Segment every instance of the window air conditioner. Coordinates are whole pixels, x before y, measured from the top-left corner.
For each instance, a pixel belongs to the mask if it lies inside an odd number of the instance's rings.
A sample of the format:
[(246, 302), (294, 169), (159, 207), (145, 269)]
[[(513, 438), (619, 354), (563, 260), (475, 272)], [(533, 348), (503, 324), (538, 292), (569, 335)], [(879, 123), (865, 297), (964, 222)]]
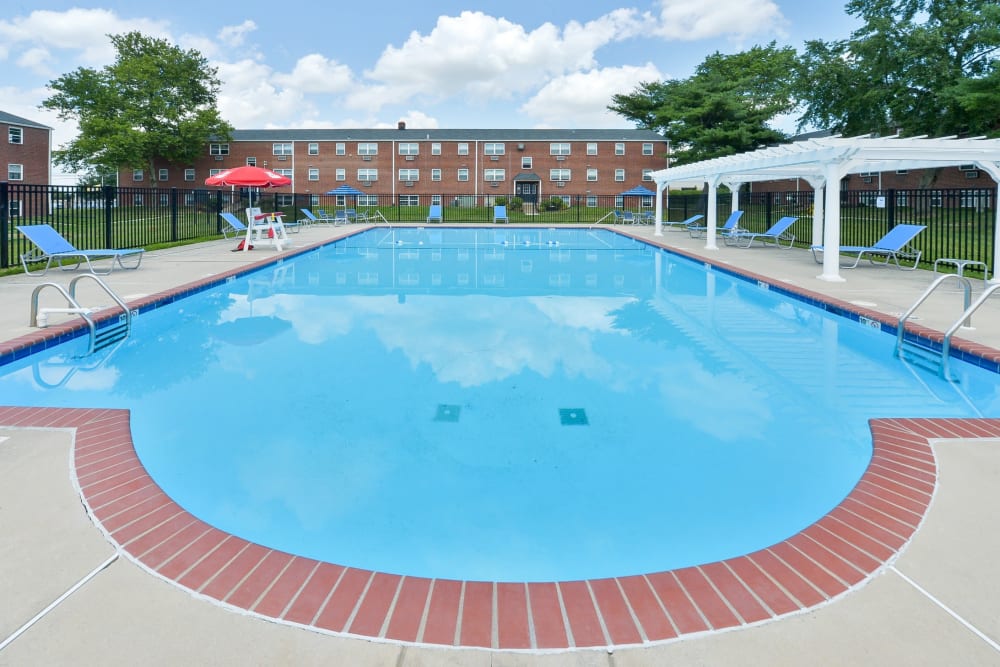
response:
[(405, 187), (413, 187), (414, 183), (413, 181), (407, 181), (403, 183)]
[(564, 188), (566, 184), (566, 182), (564, 181), (560, 181), (556, 183), (556, 186), (560, 188)]
[(497, 187), (499, 186), (499, 182), (497, 181), (493, 181), (489, 183), (491, 187)]
[(415, 156), (411, 155), (406, 155), (405, 158), (406, 161), (413, 161), (415, 158)]
[(490, 158), (491, 161), (497, 161), (499, 160), (499, 156), (495, 155), (490, 156)]
[(365, 156), (362, 156), (363, 161), (370, 161), (372, 160), (372, 156), (368, 155), (363, 155)]
[(364, 187), (371, 187), (373, 182), (369, 180), (363, 180), (361, 182)]
[(221, 161), (225, 158), (221, 155), (217, 155), (213, 158), (217, 161)]
[(288, 160), (288, 156), (286, 155), (281, 155), (277, 156), (277, 158), (278, 161), (286, 161)]
[(975, 179), (979, 177), (979, 171), (975, 170), (971, 171), (966, 171), (965, 174), (965, 178), (970, 179)]
[(972, 171), (976, 170), (976, 168), (975, 164), (964, 164), (966, 165), (961, 165), (959, 166), (959, 170), (964, 171)]
[(564, 161), (566, 160), (566, 156), (560, 155), (558, 156), (556, 156), (556, 160), (559, 161)]

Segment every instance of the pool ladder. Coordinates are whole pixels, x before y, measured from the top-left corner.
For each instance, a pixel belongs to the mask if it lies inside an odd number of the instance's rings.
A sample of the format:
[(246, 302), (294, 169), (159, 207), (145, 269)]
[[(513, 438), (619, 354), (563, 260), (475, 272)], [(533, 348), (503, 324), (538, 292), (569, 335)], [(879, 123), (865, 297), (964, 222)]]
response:
[[(70, 281), (68, 291), (57, 283), (47, 282), (39, 285), (32, 291), (29, 322), (29, 326), (43, 328), (48, 326), (48, 315), (53, 313), (78, 315), (84, 319), (88, 325), (90, 336), (87, 353), (88, 355), (117, 343), (130, 335), (132, 313), (125, 302), (102, 280), (94, 274), (81, 274)], [(98, 329), (92, 315), (93, 309), (81, 306), (76, 295), (77, 284), (83, 279), (90, 279), (96, 282), (100, 287), (117, 305), (123, 311), (116, 323)], [(39, 308), (39, 295), (45, 288), (53, 288), (65, 298), (68, 306), (61, 308), (45, 307)]]
[[(895, 350), (895, 357), (905, 360), (909, 360), (937, 371), (942, 378), (950, 381), (949, 364), (951, 339), (960, 327), (972, 329), (972, 315), (992, 294), (1000, 288), (1000, 283), (988, 285), (982, 294), (973, 302), (971, 297), (972, 289), (969, 279), (956, 274), (946, 274), (934, 280), (931, 284), (909, 309), (900, 316), (897, 326), (897, 342)], [(928, 344), (905, 338), (905, 323), (925, 300), (944, 283), (950, 280), (957, 280), (963, 290), (963, 311), (959, 318), (945, 331), (940, 350)]]

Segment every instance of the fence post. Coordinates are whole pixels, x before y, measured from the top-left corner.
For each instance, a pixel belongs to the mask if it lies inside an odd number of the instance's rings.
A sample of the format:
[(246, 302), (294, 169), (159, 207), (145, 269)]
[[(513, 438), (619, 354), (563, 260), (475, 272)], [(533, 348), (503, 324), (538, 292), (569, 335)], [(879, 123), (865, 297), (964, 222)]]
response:
[(891, 188), (885, 193), (886, 199), (887, 225), (887, 229), (892, 229), (896, 224), (896, 190)]
[(117, 195), (117, 186), (103, 185), (104, 203), (104, 221), (105, 233), (104, 248), (113, 248), (117, 247), (113, 243), (113, 211), (115, 199)]
[(217, 235), (222, 233), (222, 227), (221, 214), (223, 211), (223, 200), (222, 189), (216, 191), (215, 196), (215, 214), (214, 218), (216, 231)]
[(170, 237), (172, 242), (176, 242), (178, 239), (178, 191), (177, 187), (172, 187), (170, 195)]
[(9, 183), (3, 180), (0, 184), (0, 238), (2, 238), (2, 243), (0, 243), (0, 268), (6, 268), (10, 265), (9, 248), (10, 240), (9, 217), (8, 203), (9, 201)]

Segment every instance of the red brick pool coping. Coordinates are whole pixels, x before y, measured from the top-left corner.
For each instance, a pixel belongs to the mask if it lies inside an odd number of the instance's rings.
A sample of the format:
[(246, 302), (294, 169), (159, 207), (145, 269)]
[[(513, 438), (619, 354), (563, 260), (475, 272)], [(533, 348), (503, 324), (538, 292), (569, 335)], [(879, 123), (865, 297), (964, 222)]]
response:
[(549, 650), (639, 645), (760, 623), (824, 604), (858, 586), (892, 562), (919, 527), (936, 488), (936, 466), (930, 438), (1000, 438), (1000, 419), (871, 419), (874, 456), (858, 484), (839, 506), (798, 534), (782, 542), (744, 556), (675, 570), (602, 579), (537, 583), (517, 583), (431, 579), (375, 572), (301, 557), (263, 547), (217, 529), (197, 519), (171, 500), (147, 473), (134, 452), (128, 410), (0, 407), (0, 426), (74, 429), (73, 467), (83, 500), (96, 523), (122, 552), (153, 573), (204, 598), (269, 619), (326, 632), (390, 641), (503, 650)]

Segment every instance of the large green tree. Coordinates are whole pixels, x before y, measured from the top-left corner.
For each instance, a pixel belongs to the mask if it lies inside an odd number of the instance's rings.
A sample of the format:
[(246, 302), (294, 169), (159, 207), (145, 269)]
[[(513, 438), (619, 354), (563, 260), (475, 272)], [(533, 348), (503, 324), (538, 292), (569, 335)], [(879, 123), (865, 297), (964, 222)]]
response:
[(731, 55), (713, 54), (700, 64), (691, 78), (642, 83), (633, 93), (615, 95), (609, 109), (645, 128), (661, 132), (671, 142), (673, 163), (682, 164), (751, 150), (782, 141), (787, 137), (769, 124), (795, 107), (790, 94), (796, 60), (795, 50), (790, 47), (778, 48), (773, 42), (766, 46), (756, 46), (747, 51)]
[(54, 152), (54, 162), (77, 171), (116, 171), (120, 168), (145, 170), (155, 187), (157, 171), (154, 160), (164, 160), (172, 164), (188, 165), (203, 153), (210, 138), (229, 139), (233, 128), (219, 116), (216, 105), (220, 83), (216, 71), (198, 51), (181, 49), (165, 41), (130, 32), (109, 37), (117, 53), (114, 63), (101, 69), (79, 68), (50, 82), (53, 94), (42, 103), (43, 107), (57, 112), (60, 118), (77, 120), (79, 129), (78, 136)]
[(802, 124), (829, 128), (849, 136), (870, 133), (939, 136), (957, 134), (1000, 134), (1000, 73), (996, 60), (1000, 46), (1000, 4), (995, 0), (849, 0), (845, 10), (865, 23), (847, 39), (829, 42), (815, 40), (807, 42), (799, 64), (796, 94), (803, 108)]

